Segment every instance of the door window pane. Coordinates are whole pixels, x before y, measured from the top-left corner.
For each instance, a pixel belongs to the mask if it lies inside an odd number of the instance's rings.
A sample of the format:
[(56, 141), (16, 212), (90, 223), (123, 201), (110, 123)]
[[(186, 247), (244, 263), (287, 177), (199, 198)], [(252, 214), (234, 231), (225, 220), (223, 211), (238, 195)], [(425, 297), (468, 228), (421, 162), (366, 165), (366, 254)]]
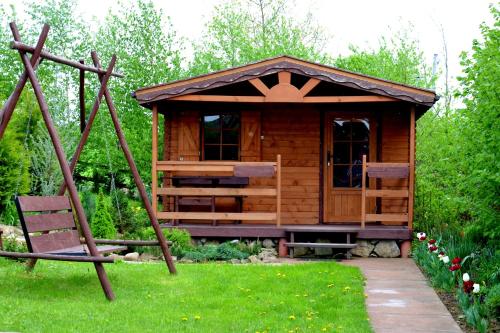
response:
[(368, 141), (369, 137), (369, 133), (370, 129), (369, 124), (369, 120), (366, 118), (363, 118), (359, 119), (353, 119), (352, 122), (352, 140), (355, 141)]
[(368, 143), (352, 143), (352, 164), (362, 164), (362, 159), (363, 155), (367, 155), (367, 161), (368, 159), (368, 155), (369, 147)]
[(351, 131), (351, 124), (349, 120), (348, 119), (344, 119), (336, 118), (334, 121), (334, 138), (336, 141), (341, 140), (348, 140), (350, 139)]
[(351, 167), (352, 183), (351, 187), (359, 188), (361, 187), (362, 171), (362, 165), (354, 165)]
[(336, 164), (349, 164), (350, 162), (350, 145), (351, 144), (342, 142), (343, 143), (336, 143), (334, 144), (333, 157), (333, 162)]
[(349, 171), (349, 166), (334, 166), (333, 171), (334, 188), (335, 187), (349, 187), (350, 180)]
[(362, 161), (363, 155), (366, 155), (368, 161), (369, 151), (370, 125), (368, 118), (335, 118), (333, 125), (333, 187), (348, 187), (352, 188), (361, 187), (362, 169)]

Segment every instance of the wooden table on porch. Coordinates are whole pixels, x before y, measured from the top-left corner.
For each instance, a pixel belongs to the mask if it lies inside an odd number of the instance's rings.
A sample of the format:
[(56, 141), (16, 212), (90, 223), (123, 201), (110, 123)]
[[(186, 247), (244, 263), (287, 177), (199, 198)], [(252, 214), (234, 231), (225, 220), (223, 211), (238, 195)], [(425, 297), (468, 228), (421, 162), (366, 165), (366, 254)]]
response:
[[(241, 188), (247, 186), (249, 183), (249, 177), (225, 176), (172, 176), (172, 185), (176, 187), (205, 187)], [(208, 197), (198, 196), (200, 197), (195, 196), (183, 197), (176, 195), (174, 198), (174, 211), (179, 212), (179, 206), (210, 206), (211, 212), (215, 212), (215, 196)], [(242, 196), (231, 196), (235, 198), (238, 204), (238, 212), (242, 212)], [(173, 220), (173, 225), (179, 225), (179, 220)], [(212, 225), (217, 225), (217, 220), (213, 219)], [(240, 223), (242, 221), (236, 221)]]

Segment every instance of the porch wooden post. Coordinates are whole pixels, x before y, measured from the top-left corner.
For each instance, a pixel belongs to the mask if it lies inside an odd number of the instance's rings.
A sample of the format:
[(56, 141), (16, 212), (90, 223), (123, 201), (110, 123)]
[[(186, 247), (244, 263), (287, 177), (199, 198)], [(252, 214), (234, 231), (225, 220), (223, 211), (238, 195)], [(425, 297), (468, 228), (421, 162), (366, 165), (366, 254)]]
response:
[[(135, 183), (147, 212), (152, 226), (154, 230), (159, 243), (166, 263), (171, 274), (176, 274), (176, 269), (165, 237), (156, 217), (156, 213), (153, 209), (149, 200), (143, 183), (125, 138), (118, 119), (117, 112), (108, 89), (106, 87), (104, 95), (113, 123), (116, 133), (130, 169), (132, 172)], [(92, 52), (92, 57), (95, 67), (100, 68), (100, 63), (96, 53)], [(102, 75), (99, 75), (99, 80), (103, 79)]]
[(363, 155), (362, 164), (362, 183), (361, 204), (361, 228), (363, 229), (365, 228), (366, 212), (366, 155)]
[[(166, 161), (170, 160), (170, 147), (169, 149), (170, 142), (170, 138), (171, 122), (169, 125), (167, 114), (163, 113), (163, 144), (162, 161)], [(162, 211), (170, 211), (170, 198), (166, 195), (162, 195)], [(165, 187), (169, 186), (169, 180), (167, 176), (167, 172), (164, 171), (162, 174), (162, 186)]]
[(276, 168), (277, 166), (276, 179), (276, 186), (277, 190), (276, 197), (276, 218), (277, 226), (280, 227), (281, 225), (281, 156), (279, 153), (277, 156), (277, 161)]
[[(49, 112), (47, 104), (42, 92), (41, 87), (29, 58), (25, 52), (19, 50), (19, 53), (38, 102), (45, 123), (56, 153), (62, 172), (64, 180), (68, 187), (69, 195), (74, 206), (79, 223), (91, 256), (100, 256), (91, 233), (83, 208), (79, 198), (69, 166), (58, 135), (52, 119)], [(100, 281), (105, 294), (109, 300), (113, 300), (115, 297), (105, 271), (102, 263), (95, 262), (94, 264)], [(15, 40), (19, 42), (19, 33), (15, 24), (11, 22), (11, 27)]]
[(156, 102), (152, 108), (152, 190), (151, 188), (152, 194), (152, 207), (155, 214), (158, 210), (158, 198), (157, 194), (158, 184), (157, 163), (158, 157), (158, 108)]
[(408, 228), (412, 229), (413, 225), (414, 205), (415, 166), (415, 120), (415, 107), (416, 106), (412, 105), (410, 115), (410, 131), (409, 154), (409, 182), (408, 205)]

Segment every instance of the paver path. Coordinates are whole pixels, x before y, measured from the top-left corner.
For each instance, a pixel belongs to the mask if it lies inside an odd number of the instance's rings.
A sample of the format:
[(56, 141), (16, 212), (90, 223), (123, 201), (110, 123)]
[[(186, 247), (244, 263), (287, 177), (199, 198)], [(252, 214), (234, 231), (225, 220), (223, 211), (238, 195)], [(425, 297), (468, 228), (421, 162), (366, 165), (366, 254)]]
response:
[(367, 309), (373, 329), (377, 333), (400, 332), (415, 332), (458, 333), (463, 332), (460, 328), (427, 281), (412, 259), (357, 258), (342, 263), (360, 267), (366, 279), (365, 291), (367, 295)]

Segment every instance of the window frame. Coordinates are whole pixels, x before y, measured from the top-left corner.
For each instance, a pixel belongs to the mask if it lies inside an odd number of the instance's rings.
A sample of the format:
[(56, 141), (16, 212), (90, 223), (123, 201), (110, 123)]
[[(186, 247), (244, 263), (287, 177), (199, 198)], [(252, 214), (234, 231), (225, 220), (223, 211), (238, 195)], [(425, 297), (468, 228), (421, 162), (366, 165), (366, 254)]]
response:
[[(241, 113), (238, 111), (233, 112), (227, 111), (214, 111), (212, 112), (202, 112), (200, 120), (200, 127), (201, 131), (200, 136), (201, 136), (200, 140), (201, 146), (200, 153), (200, 157), (202, 161), (241, 161)], [(219, 124), (218, 131), (220, 134), (219, 143), (205, 143), (205, 116), (219, 116)], [(224, 115), (238, 116), (238, 123), (237, 132), (238, 136), (237, 143), (223, 143), (223, 135), (224, 131), (234, 131), (234, 129), (228, 129), (223, 127), (223, 122), (222, 120)], [(231, 160), (223, 159), (223, 146), (237, 147), (237, 159)], [(220, 159), (211, 159), (207, 160), (205, 157), (205, 147), (207, 146), (219, 147), (219, 155)]]
[[(368, 148), (367, 157), (368, 162), (373, 149), (372, 144), (372, 132), (375, 131), (373, 118), (368, 115), (360, 114), (350, 114), (348, 115), (340, 115), (336, 116), (332, 119), (333, 121), (330, 125), (332, 128), (331, 144), (332, 154), (331, 170), (332, 174), (331, 187), (336, 190), (360, 190), (362, 186), (353, 186), (353, 166), (358, 165), (362, 169), (362, 164), (355, 164), (353, 161), (353, 144), (366, 144)], [(352, 124), (354, 119), (364, 119), (368, 122), (369, 128), (367, 138), (366, 140), (354, 140), (352, 135), (353, 129), (350, 125), (349, 139), (341, 139), (339, 140), (335, 139), (335, 129), (334, 122), (338, 119), (348, 121)], [(339, 143), (349, 144), (349, 158), (348, 163), (335, 163), (335, 145)], [(335, 167), (337, 166), (348, 167), (349, 181), (349, 186), (335, 186)]]

